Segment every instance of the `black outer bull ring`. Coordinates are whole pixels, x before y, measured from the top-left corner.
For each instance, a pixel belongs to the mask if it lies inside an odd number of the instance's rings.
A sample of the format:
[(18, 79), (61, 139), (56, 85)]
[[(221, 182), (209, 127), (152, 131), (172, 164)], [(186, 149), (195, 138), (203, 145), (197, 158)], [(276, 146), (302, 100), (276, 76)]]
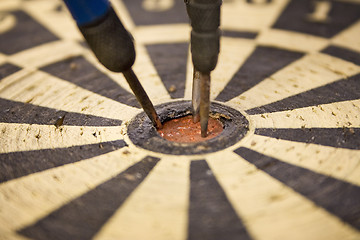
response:
[[(210, 153), (222, 150), (233, 145), (242, 139), (249, 130), (249, 122), (244, 115), (234, 109), (224, 105), (216, 103), (211, 103), (210, 110), (210, 115), (219, 120), (223, 125), (223, 131), (216, 137), (202, 142), (192, 143), (181, 143), (169, 141), (161, 137), (146, 114), (142, 112), (134, 117), (129, 123), (127, 132), (130, 139), (135, 145), (147, 150), (166, 154), (179, 155), (192, 155)], [(169, 120), (186, 116), (191, 114), (191, 101), (177, 101), (168, 103), (161, 104), (155, 107), (160, 119), (163, 123)]]

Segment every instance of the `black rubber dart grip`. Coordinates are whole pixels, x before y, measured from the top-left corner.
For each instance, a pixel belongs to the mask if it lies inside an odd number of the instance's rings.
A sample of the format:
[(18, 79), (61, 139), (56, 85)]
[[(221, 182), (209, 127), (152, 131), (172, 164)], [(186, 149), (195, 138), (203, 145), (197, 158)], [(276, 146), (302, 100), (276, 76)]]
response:
[(187, 12), (189, 16), (191, 23), (192, 28), (191, 35), (191, 46), (192, 60), (195, 68), (202, 72), (209, 72), (215, 69), (217, 62), (220, 49), (220, 39), (221, 33), (219, 28), (220, 24), (220, 10), (222, 2), (221, 0), (186, 0)]
[(135, 51), (132, 36), (124, 27), (120, 20), (112, 8), (110, 8), (107, 14), (101, 19), (89, 25), (83, 26), (79, 26), (80, 30), (87, 42), (99, 61), (108, 69), (115, 72), (122, 72), (131, 68), (135, 60)]

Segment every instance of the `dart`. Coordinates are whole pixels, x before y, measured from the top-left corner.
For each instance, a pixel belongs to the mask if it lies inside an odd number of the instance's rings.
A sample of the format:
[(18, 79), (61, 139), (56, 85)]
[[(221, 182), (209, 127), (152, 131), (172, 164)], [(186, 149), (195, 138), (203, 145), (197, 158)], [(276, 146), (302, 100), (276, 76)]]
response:
[(200, 121), (201, 129), (201, 135), (204, 139), (207, 136), (210, 105), (210, 74), (215, 68), (218, 60), (218, 56), (220, 49), (220, 32), (219, 28), (220, 24), (220, 10), (222, 1), (216, 0), (207, 1), (197, 0), (189, 0), (184, 2), (186, 2), (187, 10), (191, 23), (192, 30), (191, 33), (191, 45), (192, 61), (194, 66), (192, 98), (192, 108), (194, 122)]
[(66, 4), (77, 24), (80, 31), (98, 60), (108, 69), (114, 72), (122, 72), (125, 78), (140, 104), (157, 129), (162, 129), (162, 124), (151, 101), (143, 88), (136, 75), (131, 68), (135, 60), (135, 52), (132, 35), (127, 31), (116, 14), (108, 0), (63, 0)]

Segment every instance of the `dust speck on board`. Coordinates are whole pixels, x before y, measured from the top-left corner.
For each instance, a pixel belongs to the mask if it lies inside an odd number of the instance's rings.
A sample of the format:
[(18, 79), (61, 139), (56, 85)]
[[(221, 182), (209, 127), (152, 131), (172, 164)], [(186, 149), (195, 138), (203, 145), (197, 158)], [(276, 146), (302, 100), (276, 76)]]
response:
[(72, 70), (76, 70), (78, 67), (79, 66), (75, 63), (73, 61), (70, 65), (70, 69)]
[(130, 181), (132, 181), (136, 180), (136, 176), (132, 174), (126, 174), (125, 173), (124, 178)]
[(52, 177), (53, 177), (53, 179), (59, 182), (60, 182), (60, 180), (58, 176), (54, 174)]
[(175, 85), (171, 85), (168, 89), (169, 92), (172, 93), (176, 91), (177, 89)]
[(36, 138), (39, 140), (41, 138), (40, 129), (39, 132), (35, 135), (35, 139)]
[(129, 155), (130, 153), (130, 151), (128, 150), (126, 150), (122, 153), (125, 155)]
[(276, 194), (272, 195), (269, 197), (270, 202), (273, 202), (278, 201), (284, 198), (283, 197), (283, 196)]

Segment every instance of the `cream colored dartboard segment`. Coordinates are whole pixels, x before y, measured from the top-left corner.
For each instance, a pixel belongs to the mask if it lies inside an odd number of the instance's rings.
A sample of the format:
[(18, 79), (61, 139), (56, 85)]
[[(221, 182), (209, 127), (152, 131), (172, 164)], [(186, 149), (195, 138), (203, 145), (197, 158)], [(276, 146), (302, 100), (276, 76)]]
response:
[(24, 2), (21, 0), (4, 0), (1, 5), (0, 8), (1, 11), (10, 11), (18, 9), (22, 6), (20, 5)]
[(184, 97), (186, 99), (191, 99), (192, 97), (192, 91), (193, 79), (194, 67), (191, 59), (191, 50), (189, 46), (187, 61), (186, 69), (187, 67), (186, 76), (185, 90)]
[(164, 25), (148, 26), (142, 26), (136, 27), (133, 31), (133, 35), (136, 40), (136, 44), (142, 43), (143, 44), (152, 44), (184, 42), (188, 42), (190, 39), (190, 33), (191, 29), (189, 24), (176, 24), (178, 25), (162, 24)]
[(256, 32), (261, 31), (268, 28), (272, 25), (286, 5), (289, 1), (287, 0), (271, 1), (271, 3), (260, 3), (265, 1), (254, 1), (247, 1), (249, 2), (254, 2), (250, 4), (245, 1), (231, 1), (228, 3), (223, 4), (222, 11), (222, 16), (221, 23), (223, 28), (228, 29), (244, 31), (252, 31)]
[(234, 74), (238, 71), (240, 66), (244, 63), (249, 56), (254, 50), (256, 46), (254, 40), (242, 39), (238, 39), (222, 37), (221, 42), (221, 51), (219, 55), (218, 64), (216, 68), (211, 75), (212, 80), (211, 83), (211, 93), (210, 98), (215, 99), (216, 97), (224, 88), (231, 79)]
[(359, 66), (347, 61), (320, 53), (312, 53), (305, 56), (282, 69), (263, 81), (230, 101), (240, 106), (244, 109), (248, 109), (271, 103), (288, 97), (294, 95), (334, 82), (338, 80), (358, 74), (360, 70)]
[(23, 9), (43, 25), (47, 27), (49, 30), (60, 38), (66, 40), (80, 41), (83, 39), (81, 34), (71, 18), (69, 18), (70, 14), (68, 10), (67, 10), (63, 1), (59, 0), (45, 1), (41, 0), (39, 1), (23, 2), (22, 5)]
[[(188, 178), (189, 174), (189, 160), (176, 161), (178, 159), (163, 159), (155, 168), (148, 177), (134, 192), (127, 200), (122, 207), (117, 210), (109, 221), (97, 235), (94, 239), (114, 239), (118, 238), (129, 239), (177, 239), (181, 240), (186, 239), (187, 218), (187, 214), (189, 194), (189, 182)], [(139, 226), (141, 226), (141, 231), (139, 231)]]
[(50, 108), (73, 112), (93, 115), (107, 118), (127, 120), (127, 116), (132, 116), (139, 112), (139, 109), (128, 106), (81, 88), (73, 84), (50, 75), (39, 71), (27, 73), (24, 69), (25, 76), (15, 77), (17, 73), (2, 80), (2, 84), (0, 86), (0, 97), (10, 100), (33, 104)]
[(160, 78), (157, 73), (155, 68), (152, 63), (150, 57), (147, 52), (145, 46), (141, 44), (137, 44), (136, 46), (137, 55), (137, 59), (134, 65), (134, 71), (136, 72), (139, 79), (145, 90), (154, 104), (158, 104), (164, 102), (169, 101), (171, 98), (168, 92)]
[(12, 63), (25, 68), (34, 69), (63, 60), (69, 58), (73, 57), (78, 56), (84, 53), (84, 49), (77, 43), (73, 41), (65, 40), (58, 41), (52, 42), (45, 44), (26, 50), (19, 52), (21, 53), (14, 54), (8, 57), (8, 61)]
[(283, 49), (286, 49), (294, 51), (307, 52), (317, 52), (323, 49), (329, 44), (329, 40), (324, 38), (319, 37), (301, 33), (285, 31), (286, 30), (270, 29), (262, 31), (256, 40), (257, 43), (263, 45), (267, 46), (271, 46)]
[(355, 50), (356, 51), (360, 53), (360, 35), (359, 31), (360, 27), (360, 21), (357, 21), (357, 22), (347, 29), (340, 33), (332, 39), (332, 43), (334, 43), (336, 45)]
[(3, 64), (7, 61), (7, 57), (5, 55), (1, 54), (0, 55), (0, 64)]
[(360, 128), (360, 100), (352, 100), (354, 101), (339, 102), (335, 103), (297, 109), (279, 112), (253, 115), (250, 118), (258, 128)]
[(12, 29), (16, 24), (16, 20), (15, 16), (11, 15), (12, 14), (8, 14), (6, 15), (2, 15), (2, 20), (0, 26), (0, 33), (2, 33), (6, 32), (10, 29)]
[(101, 143), (102, 142), (119, 140), (123, 139), (124, 130), (119, 127), (98, 127), (76, 126), (63, 126), (57, 127), (53, 125), (22, 124), (14, 124), (16, 123), (8, 124), (0, 123), (1, 134), (0, 139), (2, 143), (0, 149), (0, 153), (6, 153), (18, 151), (27, 151), (45, 149), (64, 148), (74, 146), (79, 146), (89, 144)]
[[(360, 162), (358, 157), (360, 153), (359, 150), (355, 150), (336, 148), (312, 144), (276, 139), (264, 136), (255, 135), (252, 139), (244, 144), (244, 146), (267, 155), (288, 163), (308, 169), (313, 171), (319, 173), (349, 182), (356, 185), (360, 185), (360, 180), (358, 176)], [(347, 156), (347, 158), (343, 158), (343, 156)]]

